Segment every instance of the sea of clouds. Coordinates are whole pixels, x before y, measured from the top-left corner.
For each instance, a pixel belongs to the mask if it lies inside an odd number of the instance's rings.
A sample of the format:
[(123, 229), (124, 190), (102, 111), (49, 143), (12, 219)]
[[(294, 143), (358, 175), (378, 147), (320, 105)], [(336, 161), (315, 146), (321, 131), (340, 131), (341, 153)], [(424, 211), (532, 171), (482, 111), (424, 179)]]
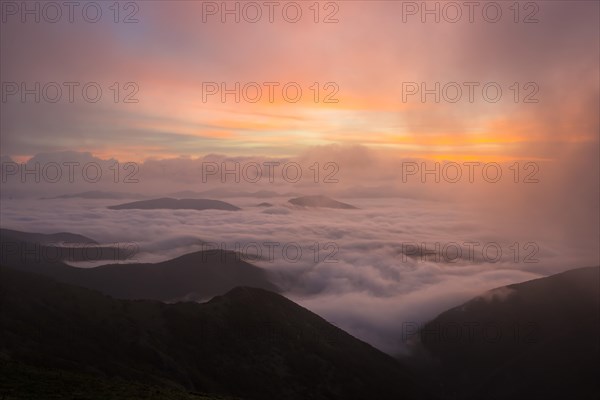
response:
[[(484, 181), (451, 183), (423, 180), (417, 175), (404, 182), (401, 173), (405, 162), (420, 162), (358, 146), (328, 146), (314, 148), (294, 158), (239, 158), (214, 155), (140, 162), (137, 183), (113, 182), (114, 160), (101, 160), (88, 153), (67, 152), (38, 155), (28, 161), (28, 168), (53, 162), (97, 163), (106, 174), (100, 182), (35, 182), (14, 173), (2, 181), (1, 228), (43, 233), (69, 232), (82, 234), (102, 244), (120, 243), (136, 250), (129, 262), (160, 262), (194, 251), (222, 248), (241, 252), (243, 259), (266, 269), (285, 295), (343, 329), (389, 353), (398, 354), (407, 351), (401, 332), (406, 323), (419, 324), (434, 318), (438, 314), (490, 289), (579, 267), (599, 264), (598, 243), (598, 155), (592, 148), (563, 148), (559, 157), (550, 162), (538, 161), (537, 184), (515, 183), (508, 173), (511, 162), (502, 166), (506, 178), (496, 184)], [(236, 182), (214, 175), (204, 182), (201, 177), (203, 163), (219, 164), (230, 163), (296, 162), (303, 166), (304, 178), (294, 184), (286, 181)], [(240, 207), (241, 211), (195, 210), (110, 210), (107, 206), (148, 198), (167, 196), (182, 190), (192, 191), (181, 196), (195, 195), (225, 201)], [(353, 209), (302, 208), (287, 202), (293, 196), (323, 194), (358, 207)], [(316, 162), (323, 173), (328, 162), (336, 163), (336, 182), (315, 182), (309, 168)], [(90, 190), (121, 193), (117, 198), (50, 198)], [(76, 266), (86, 268), (97, 266), (99, 262), (79, 262)], [(16, 163), (8, 157), (2, 157), (3, 166)], [(462, 257), (457, 257), (457, 244), (462, 248)], [(272, 207), (258, 207), (263, 202), (271, 203)]]
[[(50, 233), (66, 231), (82, 234), (102, 243), (135, 243), (137, 251), (129, 262), (158, 262), (194, 251), (221, 248), (240, 251), (244, 259), (269, 271), (286, 296), (322, 316), (339, 327), (389, 353), (396, 354), (406, 351), (401, 331), (407, 323), (424, 323), (445, 310), (493, 288), (595, 263), (593, 252), (584, 253), (540, 230), (534, 238), (526, 232), (511, 232), (473, 218), (473, 205), (459, 202), (420, 200), (401, 198), (354, 198), (346, 201), (359, 208), (355, 210), (301, 208), (290, 205), (287, 197), (275, 197), (268, 200), (274, 207), (265, 208), (256, 206), (265, 199), (239, 197), (226, 200), (239, 207), (241, 211), (195, 210), (110, 210), (105, 207), (124, 201), (101, 199), (4, 199), (1, 207), (2, 227), (33, 232)], [(471, 254), (463, 245), (463, 255), (458, 259), (455, 247), (447, 247), (447, 254), (420, 255), (413, 246), (439, 251), (446, 245), (468, 243), (480, 243)], [(538, 246), (530, 260), (524, 258), (533, 251), (523, 249), (528, 242)], [(82, 262), (76, 266), (90, 268), (100, 263)], [(502, 248), (503, 256), (496, 261), (496, 247)], [(485, 244), (493, 244), (487, 255), (482, 252)], [(520, 254), (515, 258), (514, 246), (520, 247)]]

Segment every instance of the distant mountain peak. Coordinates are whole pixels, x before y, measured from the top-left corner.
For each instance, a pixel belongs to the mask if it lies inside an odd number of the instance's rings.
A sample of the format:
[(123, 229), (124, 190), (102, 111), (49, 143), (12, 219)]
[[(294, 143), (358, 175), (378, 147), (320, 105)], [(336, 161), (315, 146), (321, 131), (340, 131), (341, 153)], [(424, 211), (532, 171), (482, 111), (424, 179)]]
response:
[(289, 200), (289, 203), (298, 206), (306, 207), (325, 208), (348, 209), (358, 209), (355, 206), (335, 200), (326, 196), (322, 195), (311, 195), (294, 198)]
[(16, 240), (28, 241), (32, 243), (47, 244), (56, 244), (62, 242), (67, 243), (92, 244), (99, 244), (94, 240), (85, 236), (68, 232), (59, 232), (48, 234), (26, 232), (3, 228), (0, 228), (0, 235), (3, 241)]
[(196, 210), (205, 210), (212, 209), (230, 211), (237, 211), (241, 209), (229, 203), (217, 200), (205, 199), (178, 199), (166, 197), (154, 199), (137, 201), (110, 206), (106, 207), (113, 210), (130, 209), (142, 209), (146, 210), (155, 209), (170, 209), (179, 210), (183, 209)]

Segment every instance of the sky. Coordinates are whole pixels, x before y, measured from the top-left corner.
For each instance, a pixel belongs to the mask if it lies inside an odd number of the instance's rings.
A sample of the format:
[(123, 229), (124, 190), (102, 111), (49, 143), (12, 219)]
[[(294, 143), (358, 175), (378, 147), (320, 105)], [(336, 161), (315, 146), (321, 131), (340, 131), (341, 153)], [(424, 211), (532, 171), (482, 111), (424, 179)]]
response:
[[(73, 23), (64, 5), (59, 19), (54, 9), (40, 6), (39, 24), (17, 4), (17, 10), (3, 8), (1, 73), (3, 85), (17, 83), (18, 88), (3, 86), (2, 155), (23, 161), (37, 153), (70, 150), (90, 152), (99, 157), (139, 162), (149, 158), (199, 157), (211, 153), (233, 155), (294, 156), (307, 147), (332, 144), (355, 144), (392, 151), (393, 157), (408, 156), (459, 160), (553, 159), (566, 149), (598, 145), (598, 69), (599, 51), (598, 2), (583, 1), (550, 1), (519, 5), (518, 12), (502, 1), (491, 8), (485, 1), (471, 11), (439, 3), (439, 15), (425, 15), (420, 3), (380, 1), (319, 2), (317, 18), (312, 2), (280, 3), (271, 11), (261, 2), (250, 2), (259, 6), (261, 17), (243, 2), (151, 2), (120, 3), (118, 21), (107, 3), (94, 3), (90, 9), (84, 1), (73, 12)], [(92, 81), (102, 89), (101, 99), (94, 104), (85, 100), (82, 87)], [(21, 98), (21, 83), (32, 90), (39, 81), (42, 100), (37, 104), (32, 94)], [(56, 104), (45, 100), (57, 97), (55, 87), (42, 88), (53, 81), (63, 89)], [(421, 88), (434, 90), (439, 81), (439, 103), (433, 93), (421, 98)], [(233, 93), (221, 98), (221, 85), (233, 92), (239, 83), (239, 103)], [(238, 4), (240, 23), (224, 9)], [(76, 82), (73, 101), (69, 103), (67, 82)], [(97, 7), (102, 11), (98, 22), (90, 23)], [(302, 12), (298, 22), (293, 22), (297, 8)], [(296, 90), (303, 92), (296, 103)]]
[[(400, 339), (403, 322), (422, 322), (486, 290), (566, 270), (600, 263), (600, 161), (600, 2), (590, 1), (480, 2), (472, 10), (460, 2), (425, 2), (368, 1), (274, 2), (240, 2), (141, 1), (118, 2), (79, 2), (69, 22), (69, 10), (30, 1), (28, 14), (21, 2), (2, 2), (0, 76), (2, 83), (0, 122), (2, 227), (33, 232), (74, 232), (102, 242), (134, 242), (140, 245), (142, 261), (159, 261), (199, 249), (199, 240), (235, 245), (267, 241), (338, 244), (338, 262), (256, 262), (271, 272), (288, 297), (390, 354), (406, 351)], [(124, 199), (47, 199), (86, 191), (120, 192), (132, 198), (174, 196), (180, 191), (209, 192), (210, 196), (242, 207), (240, 212), (137, 211), (126, 214), (105, 208)], [(472, 241), (501, 244), (507, 255), (515, 242), (522, 252), (518, 261), (460, 260), (455, 264), (401, 260), (401, 243), (445, 244)], [(327, 195), (357, 206), (358, 210), (309, 210), (292, 207), (287, 200), (300, 195)], [(274, 181), (222, 174), (227, 167), (278, 164)], [(535, 243), (539, 263), (523, 263), (524, 245)], [(290, 163), (300, 167), (303, 175), (294, 181), (280, 171)], [(96, 181), (80, 170), (89, 164), (103, 172)], [(66, 164), (78, 163), (71, 181)], [(52, 179), (55, 166), (62, 168), (59, 181)], [(256, 207), (262, 201), (274, 203), (270, 209)], [(470, 180), (469, 163), (478, 167)], [(38, 164), (42, 180), (36, 181), (35, 171)], [(229, 13), (238, 4), (239, 16)], [(461, 176), (453, 181), (457, 165)]]

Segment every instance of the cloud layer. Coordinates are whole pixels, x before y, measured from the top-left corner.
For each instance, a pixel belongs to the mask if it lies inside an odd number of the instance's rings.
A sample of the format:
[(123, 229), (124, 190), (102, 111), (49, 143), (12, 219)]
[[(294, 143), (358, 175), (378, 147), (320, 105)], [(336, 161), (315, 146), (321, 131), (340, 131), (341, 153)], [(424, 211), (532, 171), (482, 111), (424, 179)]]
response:
[[(509, 221), (495, 225), (488, 219), (477, 219), (476, 203), (449, 199), (444, 201), (402, 198), (345, 198), (359, 210), (306, 209), (289, 205), (287, 196), (267, 199), (274, 207), (266, 208), (256, 206), (265, 199), (239, 197), (226, 200), (244, 210), (233, 212), (211, 210), (201, 211), (179, 210), (110, 210), (105, 207), (122, 201), (83, 199), (4, 199), (1, 210), (3, 227), (47, 233), (65, 231), (80, 233), (103, 243), (123, 242), (139, 244), (139, 251), (131, 261), (159, 261), (193, 251), (219, 247), (240, 251), (245, 259), (267, 269), (289, 297), (357, 336), (390, 353), (406, 351), (401, 337), (403, 322), (420, 323), (432, 318), (438, 313), (491, 288), (551, 274), (571, 268), (598, 263), (596, 247), (575, 248), (552, 230), (511, 230)], [(457, 245), (463, 249), (462, 258), (457, 257)], [(497, 248), (502, 248), (502, 256), (497, 259)], [(96, 265), (83, 262), (81, 268)], [(469, 242), (474, 250), (468, 253)]]

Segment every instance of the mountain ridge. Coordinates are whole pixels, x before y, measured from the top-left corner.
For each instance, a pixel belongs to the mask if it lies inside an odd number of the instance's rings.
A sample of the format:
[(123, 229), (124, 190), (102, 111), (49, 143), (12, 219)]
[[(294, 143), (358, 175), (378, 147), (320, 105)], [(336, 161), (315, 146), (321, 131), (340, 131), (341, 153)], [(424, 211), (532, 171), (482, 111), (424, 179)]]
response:
[(207, 199), (178, 199), (167, 197), (153, 199), (136, 201), (132, 202), (108, 206), (107, 209), (118, 210), (133, 209), (150, 210), (161, 209), (184, 210), (197, 210), (199, 211), (212, 209), (230, 211), (238, 211), (242, 209), (224, 201)]
[[(183, 303), (171, 304), (142, 300), (116, 300), (97, 292), (58, 282), (43, 276), (2, 267), (0, 328), (2, 358), (36, 367), (45, 366), (67, 371), (80, 370), (96, 376), (118, 376), (131, 382), (152, 383), (174, 389), (240, 397), (245, 399), (314, 400), (336, 399), (345, 400), (415, 398), (430, 398), (428, 392), (420, 387), (408, 369), (396, 360), (333, 326), (317, 315), (278, 294), (259, 289), (243, 287), (234, 289), (205, 303)], [(323, 334), (331, 329), (336, 333), (333, 341)]]
[(289, 203), (298, 206), (305, 207), (324, 208), (347, 209), (359, 209), (352, 205), (335, 200), (326, 196), (320, 195), (311, 195), (309, 196), (303, 196), (295, 198), (288, 200)]
[(549, 276), (492, 289), (458, 306), (448, 309), (426, 324), (419, 332), (417, 348), (421, 345), (433, 364), (428, 374), (442, 376), (441, 384), (458, 399), (492, 398), (497, 399), (510, 399), (518, 396), (528, 398), (565, 399), (575, 392), (597, 398), (600, 394), (600, 389), (595, 378), (600, 372), (600, 267), (586, 267), (573, 269)]
[(236, 286), (244, 285), (267, 289), (278, 292), (279, 288), (271, 282), (267, 271), (243, 260), (238, 253), (222, 250), (208, 250), (192, 252), (172, 259), (156, 263), (109, 263), (91, 268), (83, 268), (73, 267), (54, 257), (54, 253), (50, 253), (52, 257), (45, 257), (46, 248), (28, 241), (27, 232), (20, 236), (0, 235), (0, 245), (3, 249), (0, 260), (2, 264), (19, 270), (43, 274), (61, 281), (93, 289), (118, 298), (129, 299), (151, 299), (165, 301), (175, 301), (182, 298), (195, 299), (207, 299), (227, 291)]

